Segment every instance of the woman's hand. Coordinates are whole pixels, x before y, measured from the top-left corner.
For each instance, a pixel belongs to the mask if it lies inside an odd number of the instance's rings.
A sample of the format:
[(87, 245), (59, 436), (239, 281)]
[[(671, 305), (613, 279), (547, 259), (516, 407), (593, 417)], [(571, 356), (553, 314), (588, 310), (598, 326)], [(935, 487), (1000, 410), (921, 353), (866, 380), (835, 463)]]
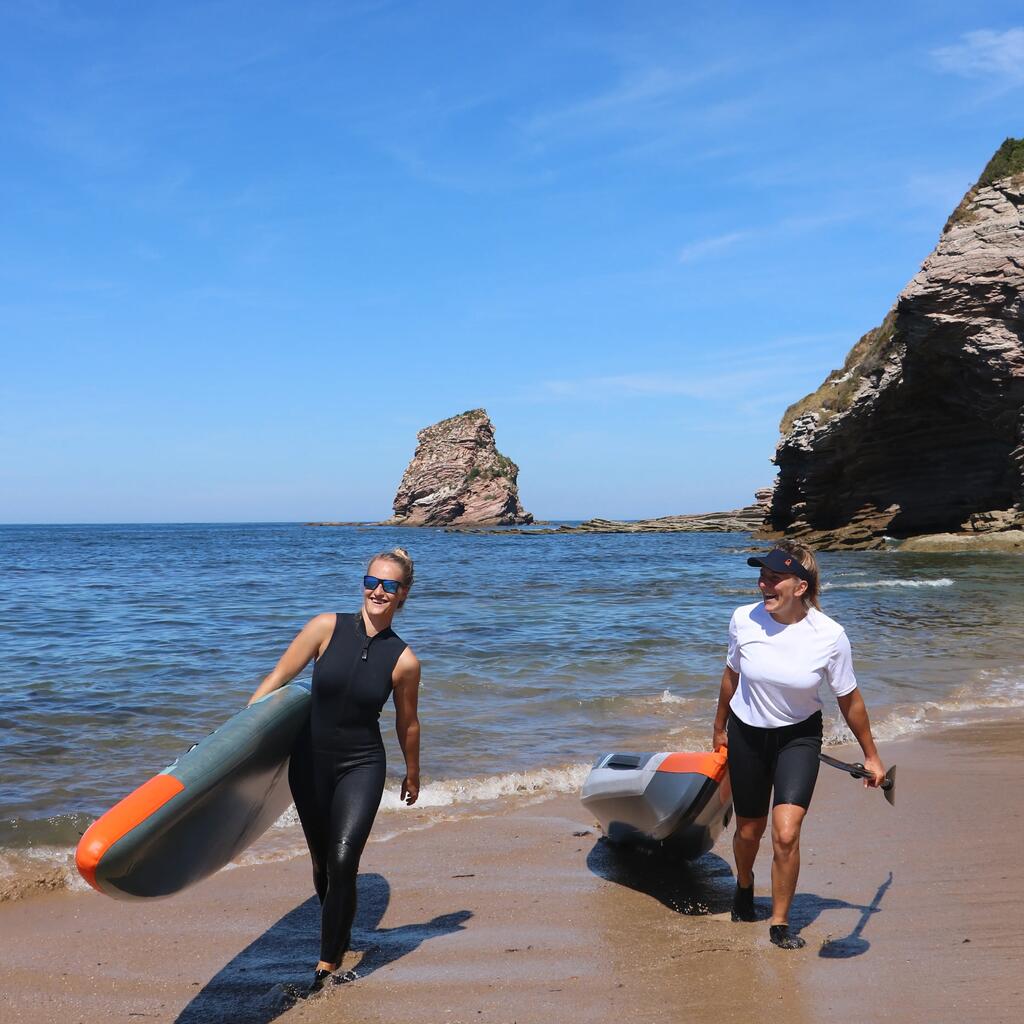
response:
[(401, 787), (401, 799), (408, 805), (414, 804), (418, 798), (420, 786), (420, 783), (418, 774), (412, 775), (407, 774), (404, 778)]
[(713, 750), (717, 752), (721, 749), (727, 748), (728, 744), (727, 733), (725, 727), (720, 727), (716, 724), (713, 730)]
[(855, 688), (852, 692), (837, 699), (842, 714), (861, 747), (864, 757), (863, 763), (865, 768), (873, 774), (873, 778), (863, 780), (866, 787), (875, 788), (881, 785), (885, 777), (884, 766), (877, 752), (871, 731), (868, 713), (859, 689)]
[(739, 682), (739, 673), (727, 666), (724, 669), (721, 681), (719, 699), (713, 727), (713, 750), (717, 751), (728, 746), (726, 723), (728, 719), (730, 702), (735, 692)]
[(885, 778), (885, 768), (880, 758), (876, 755), (865, 758), (863, 763), (866, 770), (871, 771), (874, 777), (871, 779), (864, 779), (864, 786), (871, 788), (875, 788), (881, 785)]

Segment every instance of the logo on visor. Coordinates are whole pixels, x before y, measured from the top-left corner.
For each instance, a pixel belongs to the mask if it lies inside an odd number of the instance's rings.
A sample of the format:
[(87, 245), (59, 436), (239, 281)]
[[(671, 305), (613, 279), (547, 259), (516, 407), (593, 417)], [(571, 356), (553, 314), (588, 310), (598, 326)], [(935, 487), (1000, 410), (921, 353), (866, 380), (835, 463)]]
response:
[(784, 564), (788, 567), (792, 564), (792, 558), (788, 558), (784, 560)]

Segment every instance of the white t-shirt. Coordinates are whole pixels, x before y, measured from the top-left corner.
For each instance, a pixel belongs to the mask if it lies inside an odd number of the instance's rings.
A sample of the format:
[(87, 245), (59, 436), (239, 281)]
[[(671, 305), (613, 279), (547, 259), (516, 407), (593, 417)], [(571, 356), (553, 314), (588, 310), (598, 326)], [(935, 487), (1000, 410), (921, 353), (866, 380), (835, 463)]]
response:
[(843, 628), (826, 614), (812, 607), (801, 621), (787, 625), (777, 622), (765, 608), (762, 601), (736, 609), (730, 621), (727, 665), (739, 674), (739, 684), (730, 703), (731, 710), (745, 723), (762, 728), (776, 728), (798, 723), (807, 719), (822, 707), (819, 691), (820, 684), (826, 680), (837, 698), (851, 693), (857, 687), (849, 641)]

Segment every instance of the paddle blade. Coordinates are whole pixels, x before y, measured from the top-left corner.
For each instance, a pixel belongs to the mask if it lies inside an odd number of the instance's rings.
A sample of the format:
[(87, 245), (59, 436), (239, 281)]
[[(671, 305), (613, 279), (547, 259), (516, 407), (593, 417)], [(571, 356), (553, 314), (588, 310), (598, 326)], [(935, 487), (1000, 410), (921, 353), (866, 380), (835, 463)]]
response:
[(892, 766), (886, 773), (885, 778), (881, 786), (886, 799), (891, 806), (895, 806), (895, 778), (896, 766)]

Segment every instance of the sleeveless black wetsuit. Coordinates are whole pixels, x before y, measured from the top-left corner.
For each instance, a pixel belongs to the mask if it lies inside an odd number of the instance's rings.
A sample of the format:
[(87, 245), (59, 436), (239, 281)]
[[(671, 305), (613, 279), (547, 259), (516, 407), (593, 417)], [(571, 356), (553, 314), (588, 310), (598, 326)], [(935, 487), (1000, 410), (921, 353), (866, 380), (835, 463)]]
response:
[(356, 905), (356, 879), (359, 861), (382, 796), (386, 769), (385, 751), (379, 727), (379, 715), (392, 690), (392, 673), (406, 645), (390, 627), (368, 639), (361, 614), (338, 613), (329, 645), (314, 664), (310, 721), (294, 747), (288, 772), (291, 791), (312, 857), (315, 889), (322, 905), (320, 960), (339, 964), (348, 946)]

